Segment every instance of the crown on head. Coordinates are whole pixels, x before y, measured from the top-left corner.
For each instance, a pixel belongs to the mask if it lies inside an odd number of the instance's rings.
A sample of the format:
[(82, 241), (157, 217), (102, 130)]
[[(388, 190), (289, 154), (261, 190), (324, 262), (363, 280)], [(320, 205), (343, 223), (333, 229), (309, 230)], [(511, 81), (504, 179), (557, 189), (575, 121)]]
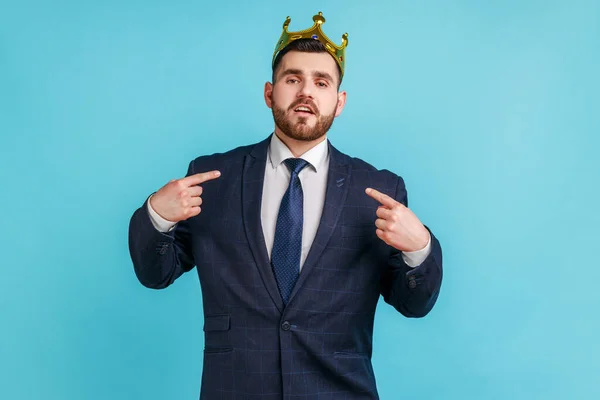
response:
[(323, 44), (329, 53), (333, 56), (340, 68), (342, 77), (344, 73), (345, 63), (345, 49), (348, 43), (348, 34), (344, 33), (342, 36), (342, 44), (339, 46), (332, 42), (322, 31), (322, 24), (326, 21), (321, 12), (317, 13), (319, 14), (313, 16), (314, 25), (310, 28), (305, 30), (294, 32), (288, 32), (288, 27), (291, 21), (290, 17), (288, 15), (283, 25), (283, 31), (277, 44), (273, 56), (273, 64), (278, 53), (290, 43), (295, 40), (303, 38), (310, 38), (318, 40)]

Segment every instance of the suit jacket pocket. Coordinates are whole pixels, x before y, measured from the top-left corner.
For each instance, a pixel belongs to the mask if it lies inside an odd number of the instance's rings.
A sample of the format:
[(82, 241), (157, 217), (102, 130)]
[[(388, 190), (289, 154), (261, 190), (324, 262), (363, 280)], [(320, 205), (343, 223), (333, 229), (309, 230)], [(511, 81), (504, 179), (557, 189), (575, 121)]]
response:
[(207, 354), (222, 354), (231, 353), (234, 349), (230, 347), (205, 347), (204, 349), (204, 353)]
[(230, 316), (225, 314), (223, 315), (215, 315), (205, 316), (204, 325), (203, 329), (205, 332), (220, 331), (226, 331), (230, 329)]
[(366, 353), (356, 352), (344, 351), (340, 351), (338, 352), (334, 352), (334, 357), (337, 358), (361, 358), (368, 359), (368, 354)]
[(221, 315), (213, 315), (205, 316), (204, 327), (203, 329), (205, 333), (205, 347), (204, 351), (206, 354), (213, 353), (211, 354), (228, 353), (234, 351), (229, 339), (230, 321), (230, 315), (225, 314)]
[(347, 377), (351, 376), (353, 386), (359, 391), (369, 393), (372, 391), (375, 386), (375, 382), (374, 373), (368, 353), (351, 351), (338, 351), (333, 353), (334, 364), (336, 375)]

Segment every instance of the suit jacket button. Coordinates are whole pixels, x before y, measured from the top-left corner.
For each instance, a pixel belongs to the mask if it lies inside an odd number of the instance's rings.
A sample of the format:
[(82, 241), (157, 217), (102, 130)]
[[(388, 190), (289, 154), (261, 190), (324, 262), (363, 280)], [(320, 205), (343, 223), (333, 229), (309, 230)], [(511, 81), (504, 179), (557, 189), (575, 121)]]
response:
[(409, 288), (413, 289), (416, 288), (417, 284), (415, 279), (416, 279), (414, 275), (409, 275), (408, 278), (408, 284)]
[(281, 326), (281, 328), (285, 331), (286, 331), (290, 330), (291, 326), (291, 325), (288, 321), (284, 321)]
[(159, 243), (158, 252), (159, 254), (163, 255), (167, 253), (169, 245), (170, 244), (165, 242), (161, 242)]

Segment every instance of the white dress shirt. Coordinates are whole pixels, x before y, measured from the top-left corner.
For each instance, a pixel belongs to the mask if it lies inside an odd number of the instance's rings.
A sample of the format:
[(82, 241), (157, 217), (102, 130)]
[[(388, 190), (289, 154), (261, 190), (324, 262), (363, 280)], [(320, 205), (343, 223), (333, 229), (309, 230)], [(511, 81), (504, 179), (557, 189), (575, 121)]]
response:
[[(329, 160), (327, 140), (325, 139), (299, 157), (311, 163), (298, 174), (304, 194), (303, 209), (304, 215), (300, 269), (302, 268), (315, 236), (321, 218), (325, 197)], [(261, 221), (269, 259), (273, 245), (276, 225), (280, 202), (289, 184), (291, 173), (283, 161), (294, 156), (287, 146), (276, 135), (272, 134), (265, 171), (261, 209)], [(402, 256), (406, 264), (412, 267), (420, 265), (430, 253), (431, 238), (425, 248), (412, 252), (403, 252)], [(148, 201), (148, 210), (154, 227), (161, 232), (173, 230), (176, 224), (161, 217), (152, 208)]]

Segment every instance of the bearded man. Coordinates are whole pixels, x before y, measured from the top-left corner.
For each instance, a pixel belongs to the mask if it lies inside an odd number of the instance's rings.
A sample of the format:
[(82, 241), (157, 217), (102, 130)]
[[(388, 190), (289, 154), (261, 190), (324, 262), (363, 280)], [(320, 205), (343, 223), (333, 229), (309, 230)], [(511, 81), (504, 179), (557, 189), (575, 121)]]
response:
[(341, 114), (346, 102), (346, 91), (339, 91), (345, 68), (346, 34), (341, 47), (334, 44), (320, 30), (325, 20), (320, 12), (313, 17), (314, 27), (300, 32), (288, 32), (289, 16), (273, 56), (272, 81), (264, 85), (264, 100), (273, 113), (274, 131), (261, 142), (218, 154), (201, 156), (190, 162), (186, 176), (169, 182), (149, 197), (130, 219), (129, 246), (136, 276), (145, 287), (156, 289), (166, 288), (184, 273), (196, 268), (201, 286), (204, 316), (204, 348), (201, 399), (379, 399), (371, 361), (374, 314), (380, 296), (406, 318), (425, 317), (437, 301), (442, 279), (442, 251), (438, 240), (407, 206), (407, 192), (403, 179), (390, 171), (377, 169), (362, 160), (340, 153), (326, 137), (335, 118)]

